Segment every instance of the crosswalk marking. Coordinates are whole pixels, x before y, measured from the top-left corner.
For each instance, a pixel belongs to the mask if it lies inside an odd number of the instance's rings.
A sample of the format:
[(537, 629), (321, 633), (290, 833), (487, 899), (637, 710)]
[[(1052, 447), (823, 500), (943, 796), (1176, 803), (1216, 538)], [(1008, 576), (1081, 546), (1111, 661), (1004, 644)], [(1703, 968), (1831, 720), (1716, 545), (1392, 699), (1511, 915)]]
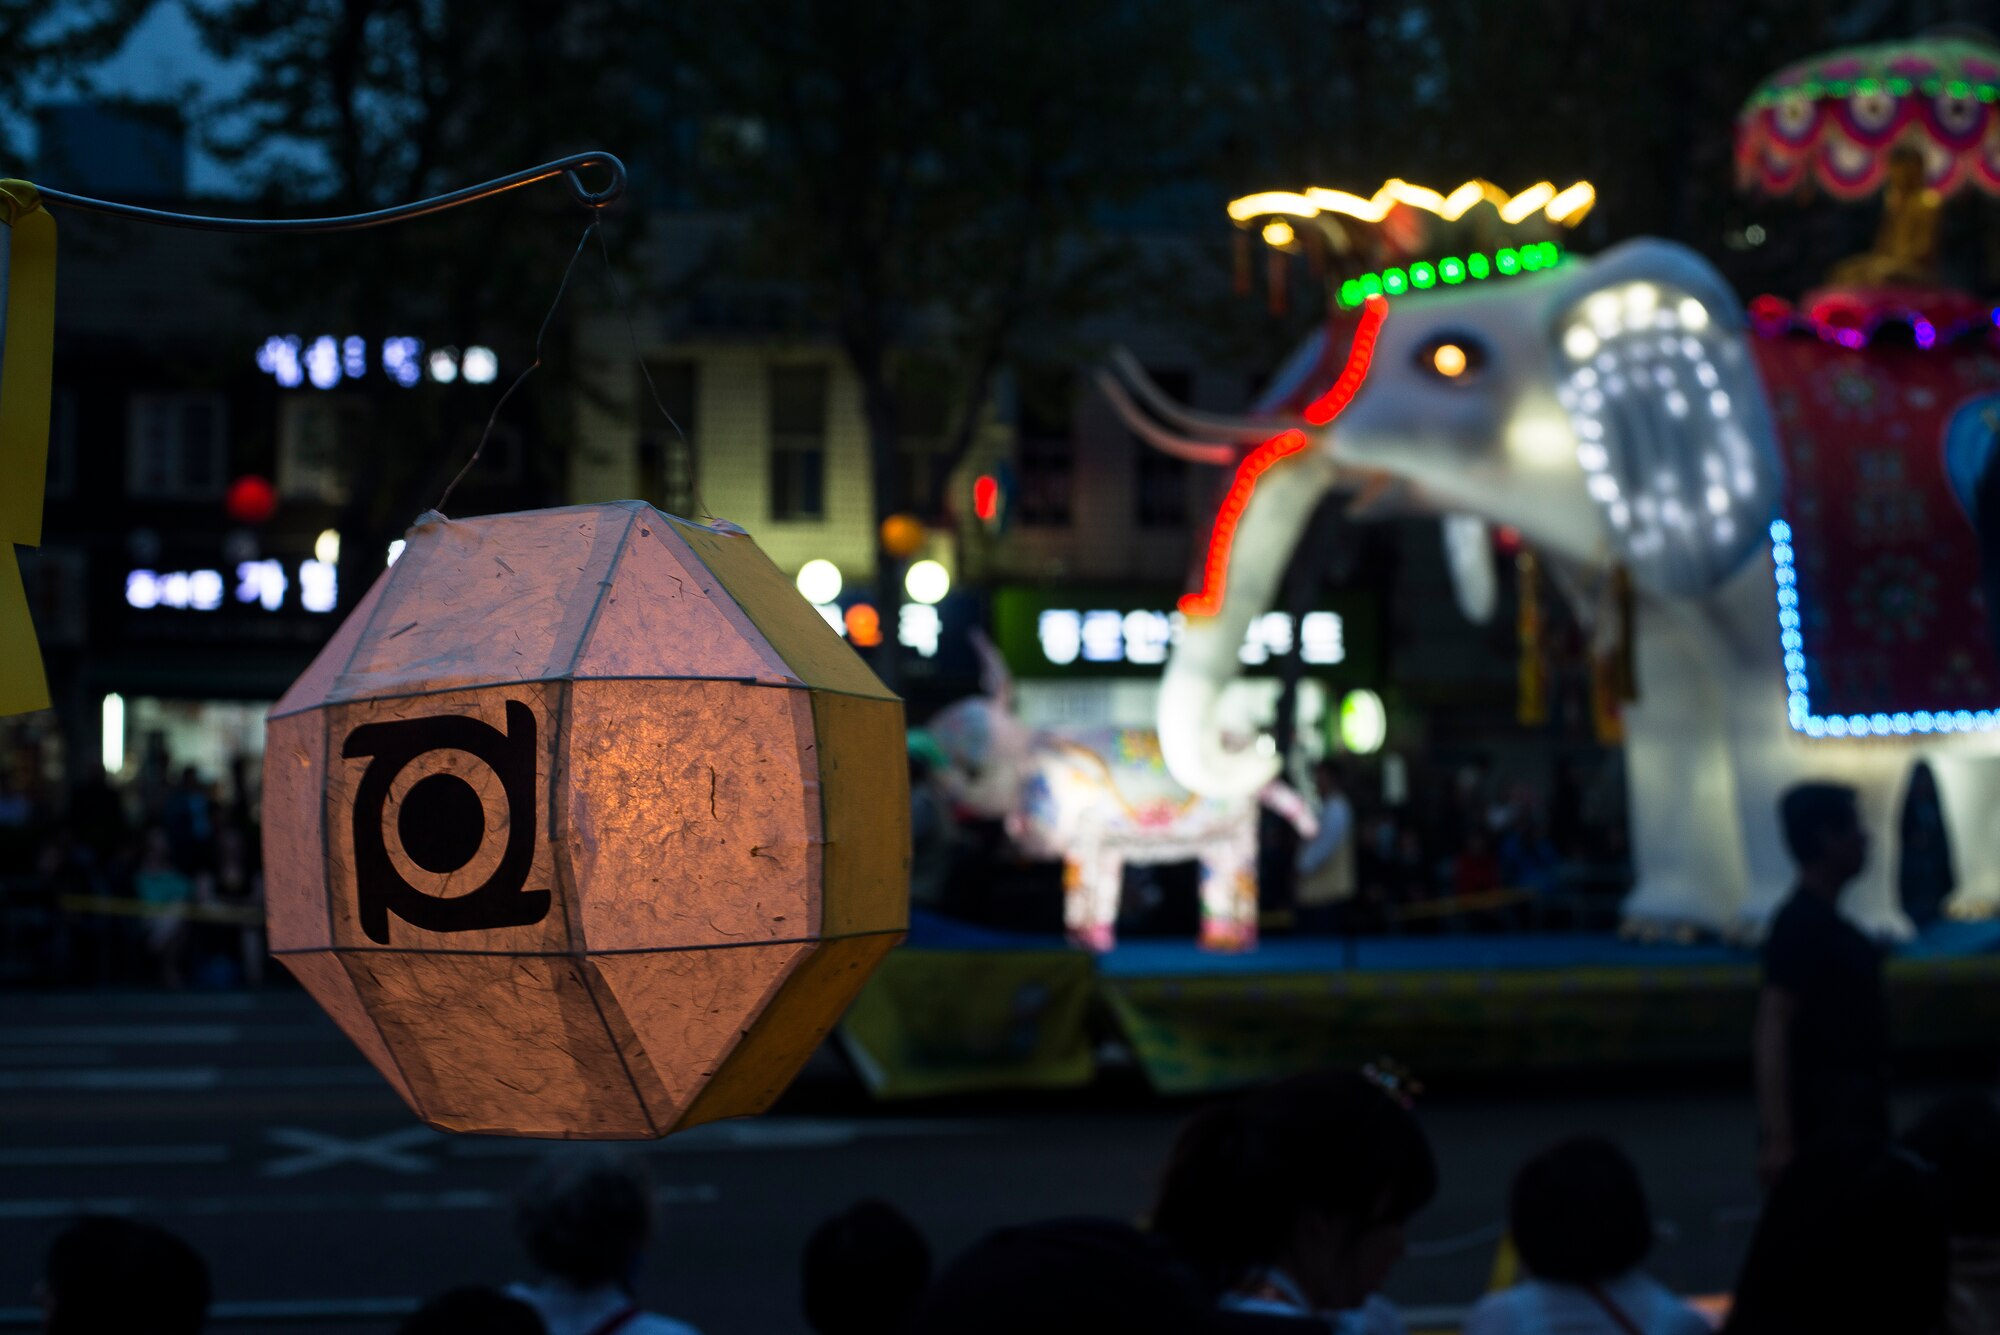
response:
[(267, 1128), (266, 1138), (296, 1152), (292, 1155), (264, 1163), (259, 1171), (266, 1177), (290, 1177), (350, 1163), (364, 1164), (401, 1173), (426, 1173), (438, 1167), (435, 1161), (414, 1151), (442, 1140), (442, 1133), (416, 1125), (370, 1136), (346, 1137), (295, 1127)]

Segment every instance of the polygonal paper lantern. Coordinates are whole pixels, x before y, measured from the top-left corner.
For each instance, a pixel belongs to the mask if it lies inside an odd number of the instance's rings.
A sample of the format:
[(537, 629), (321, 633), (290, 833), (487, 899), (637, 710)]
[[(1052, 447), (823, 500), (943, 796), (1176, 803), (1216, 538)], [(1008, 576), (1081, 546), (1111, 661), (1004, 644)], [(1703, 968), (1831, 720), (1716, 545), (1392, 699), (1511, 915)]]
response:
[(671, 518), (640, 502), (624, 502), (452, 521), (429, 514), (324, 650), (272, 711), (267, 727), (263, 816), (270, 946), (424, 1121), (444, 1129), (577, 1138), (645, 1137), (764, 1108), (793, 1076), (906, 926), (909, 831), (903, 708), (744, 533)]

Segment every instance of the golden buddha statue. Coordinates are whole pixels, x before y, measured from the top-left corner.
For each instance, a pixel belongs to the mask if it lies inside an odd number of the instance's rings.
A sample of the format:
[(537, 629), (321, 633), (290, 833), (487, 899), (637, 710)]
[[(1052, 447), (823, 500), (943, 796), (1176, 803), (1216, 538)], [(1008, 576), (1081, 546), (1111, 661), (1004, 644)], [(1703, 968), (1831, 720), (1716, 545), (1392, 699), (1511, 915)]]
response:
[(1891, 150), (1883, 196), (1883, 214), (1872, 249), (1837, 263), (1829, 275), (1832, 284), (1847, 286), (1875, 286), (1896, 285), (1933, 286), (1938, 283), (1937, 252), (1942, 196), (1926, 183), (1924, 158), (1918, 150), (1906, 144)]

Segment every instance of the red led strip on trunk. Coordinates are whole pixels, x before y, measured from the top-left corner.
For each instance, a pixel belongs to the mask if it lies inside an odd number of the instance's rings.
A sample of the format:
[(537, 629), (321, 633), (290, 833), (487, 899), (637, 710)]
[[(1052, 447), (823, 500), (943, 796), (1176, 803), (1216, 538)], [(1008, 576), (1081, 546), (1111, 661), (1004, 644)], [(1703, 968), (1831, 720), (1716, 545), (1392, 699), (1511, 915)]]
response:
[[(1214, 523), (1204, 565), (1203, 587), (1200, 593), (1181, 596), (1178, 606), (1188, 616), (1213, 616), (1219, 611), (1226, 585), (1228, 565), (1236, 529), (1260, 477), (1281, 460), (1304, 449), (1310, 441), (1304, 431), (1288, 429), (1259, 444), (1240, 464)], [(1309, 425), (1326, 426), (1348, 405), (1367, 375), (1375, 343), (1389, 307), (1386, 298), (1378, 295), (1367, 297), (1344, 370), (1328, 390), (1303, 410)]]

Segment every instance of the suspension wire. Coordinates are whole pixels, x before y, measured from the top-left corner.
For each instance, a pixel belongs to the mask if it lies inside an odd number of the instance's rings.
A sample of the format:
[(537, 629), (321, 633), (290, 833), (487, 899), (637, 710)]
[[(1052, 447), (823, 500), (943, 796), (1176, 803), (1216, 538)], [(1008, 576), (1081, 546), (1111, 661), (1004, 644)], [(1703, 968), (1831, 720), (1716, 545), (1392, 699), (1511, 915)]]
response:
[(679, 438), (687, 463), (689, 494), (694, 505), (696, 518), (711, 519), (717, 518), (707, 508), (701, 496), (697, 463), (692, 442), (681, 425), (664, 405), (653, 376), (641, 352), (632, 313), (633, 303), (627, 298), (610, 258), (605, 234), (600, 227), (598, 237), (604, 267), (626, 327), (633, 356), (649, 390), (654, 405)]
[[(359, 214), (319, 218), (284, 219), (232, 218), (174, 213), (120, 202), (94, 199), (35, 184), (35, 189), (45, 204), (165, 226), (228, 233), (271, 234), (304, 234), (359, 230), (417, 218), (481, 200), (561, 175), (578, 204), (600, 211), (624, 194), (628, 178), (623, 163), (611, 153), (592, 151), (569, 156), (439, 196)], [(603, 167), (612, 178), (604, 190), (590, 191), (577, 173), (582, 167)]]
[(446, 487), (433, 509), (441, 515), (452, 493), (481, 457), (484, 447), (489, 441), (500, 413), (508, 401), (533, 372), (542, 365), (544, 338), (565, 294), (576, 266), (592, 234), (600, 230), (600, 218), (593, 215), (570, 258), (551, 304), (537, 332), (532, 362), (513, 380), (494, 406), (479, 442), (472, 454)]

